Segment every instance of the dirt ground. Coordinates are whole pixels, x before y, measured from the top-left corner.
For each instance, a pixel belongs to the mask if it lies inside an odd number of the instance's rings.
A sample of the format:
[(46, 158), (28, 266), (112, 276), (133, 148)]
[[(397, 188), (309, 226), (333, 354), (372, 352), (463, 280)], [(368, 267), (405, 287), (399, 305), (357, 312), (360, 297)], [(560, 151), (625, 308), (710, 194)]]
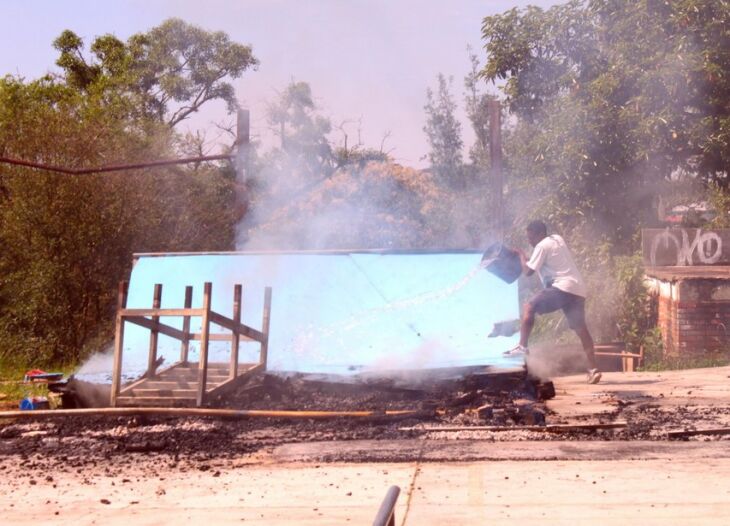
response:
[[(213, 512), (225, 523), (242, 520), (279, 523), (341, 524), (349, 521), (370, 522), (389, 484), (402, 487), (399, 509), (409, 524), (437, 524), (450, 503), (465, 502), (453, 511), (454, 523), (465, 524), (474, 519), (540, 521), (567, 523), (570, 509), (579, 510), (582, 518), (630, 517), (680, 524), (720, 524), (730, 513), (730, 435), (700, 434), (671, 438), (670, 432), (730, 427), (730, 367), (656, 373), (606, 373), (600, 385), (587, 385), (582, 375), (554, 379), (556, 397), (543, 402), (532, 396), (529, 388), (506, 391), (473, 385), (450, 391), (411, 392), (397, 388), (360, 390), (345, 397), (323, 385), (316, 389), (318, 408), (376, 409), (441, 407), (434, 417), (403, 420), (227, 420), (149, 417), (78, 418), (0, 423), (0, 503), (11, 523), (71, 524), (134, 520), (136, 524), (166, 524), (188, 517), (193, 523)], [(284, 408), (306, 407), (312, 400), (295, 400), (304, 387), (281, 384), (267, 386), (270, 399), (259, 402)], [(544, 414), (547, 425), (614, 423), (625, 427), (564, 432), (523, 429), (538, 414)], [(594, 491), (593, 483), (573, 483), (573, 479), (589, 476), (614, 498)], [(682, 499), (694, 514), (678, 512)], [(451, 472), (450, 485), (438, 481)], [(576, 500), (572, 502), (558, 491), (566, 491)], [(474, 494), (473, 484), (487, 492)], [(476, 407), (490, 407), (479, 416)], [(318, 489), (308, 496), (310, 482)], [(521, 489), (530, 487), (532, 500)]]

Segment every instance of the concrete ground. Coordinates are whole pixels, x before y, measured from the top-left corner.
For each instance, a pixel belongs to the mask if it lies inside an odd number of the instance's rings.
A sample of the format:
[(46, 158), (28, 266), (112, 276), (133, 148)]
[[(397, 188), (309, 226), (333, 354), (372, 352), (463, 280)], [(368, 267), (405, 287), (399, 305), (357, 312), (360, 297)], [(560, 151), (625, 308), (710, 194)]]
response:
[(112, 479), (101, 474), (50, 475), (54, 480), (38, 479), (36, 484), (1, 492), (0, 501), (4, 524), (114, 525), (205, 524), (371, 524), (387, 488), (395, 484), (403, 489), (396, 508), (396, 524), (422, 525), (461, 524), (589, 524), (640, 524), (726, 525), (730, 516), (730, 458), (683, 459), (680, 449), (675, 456), (652, 460), (598, 460), (506, 461), (337, 464), (286, 463), (270, 465), (243, 465), (234, 470), (187, 473), (160, 473), (160, 477), (139, 479), (132, 473)]
[[(590, 418), (615, 411), (616, 406), (623, 404), (637, 404), (646, 403), (669, 410), (680, 407), (685, 407), (715, 409), (724, 411), (730, 408), (730, 367), (718, 367), (686, 370), (653, 372), (633, 372), (629, 373), (613, 372), (604, 373), (601, 382), (596, 385), (586, 384), (585, 375), (577, 375), (555, 378), (556, 397), (548, 401), (547, 406), (561, 419), (568, 421), (576, 421), (582, 418)], [(726, 425), (730, 425), (730, 420), (726, 420)]]
[[(725, 437), (698, 437), (688, 441), (650, 440), (567, 440), (551, 441), (478, 439), (443, 433), (436, 438), (411, 437), (400, 440), (373, 440), (288, 443), (226, 463), (209, 462), (204, 468), (170, 467), (153, 454), (138, 454), (127, 467), (111, 475), (102, 462), (92, 467), (53, 473), (33, 471), (32, 459), (9, 455), (0, 459), (0, 472), (8, 473), (9, 464), (27, 466), (33, 478), (0, 475), (1, 524), (117, 525), (204, 524), (371, 524), (388, 486), (397, 485), (402, 491), (396, 507), (396, 524), (418, 525), (443, 524), (629, 524), (730, 525), (730, 441)], [(600, 385), (586, 386), (581, 376), (556, 379), (557, 397), (548, 404), (552, 411), (551, 420), (582, 421), (608, 415), (623, 418), (618, 409), (647, 403), (672, 413), (680, 408), (701, 408), (724, 417), (730, 404), (730, 368), (658, 373), (608, 373)], [(393, 462), (394, 451), (407, 452), (405, 462)], [(360, 458), (368, 451), (370, 463), (347, 462), (348, 458)], [(693, 421), (695, 429), (703, 422)]]

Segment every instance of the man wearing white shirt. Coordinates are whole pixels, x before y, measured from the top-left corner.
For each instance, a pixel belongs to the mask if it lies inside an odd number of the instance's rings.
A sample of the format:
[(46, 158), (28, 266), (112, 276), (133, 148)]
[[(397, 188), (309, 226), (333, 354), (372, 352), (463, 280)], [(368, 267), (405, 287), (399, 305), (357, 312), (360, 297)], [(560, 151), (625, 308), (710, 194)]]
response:
[(527, 226), (527, 237), (534, 250), (528, 261), (523, 251), (519, 251), (523, 272), (527, 277), (537, 272), (545, 288), (539, 292), (525, 305), (520, 330), (520, 343), (514, 348), (504, 354), (509, 355), (529, 354), (528, 341), (534, 324), (536, 314), (546, 314), (562, 308), (570, 328), (574, 330), (581, 340), (589, 365), (588, 382), (594, 385), (600, 381), (601, 375), (596, 366), (593, 340), (588, 330), (585, 320), (585, 298), (587, 294), (585, 283), (562, 237), (555, 234), (548, 236), (546, 224), (536, 219)]

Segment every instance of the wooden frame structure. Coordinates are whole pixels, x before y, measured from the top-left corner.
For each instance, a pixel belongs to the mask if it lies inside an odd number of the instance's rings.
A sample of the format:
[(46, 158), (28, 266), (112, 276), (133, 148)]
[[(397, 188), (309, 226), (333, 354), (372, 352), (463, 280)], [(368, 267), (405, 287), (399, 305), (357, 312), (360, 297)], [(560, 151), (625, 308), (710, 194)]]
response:
[(614, 345), (595, 345), (594, 355), (597, 356), (616, 357), (621, 358), (622, 372), (634, 372), (637, 367), (641, 367), (643, 364), (644, 354), (642, 345), (639, 353), (631, 353), (625, 350), (625, 345), (618, 346)]
[[(201, 308), (192, 308), (192, 286), (186, 286), (184, 308), (161, 308), (162, 284), (155, 284), (152, 308), (126, 308), (128, 283), (120, 282), (118, 291), (113, 370), (110, 404), (114, 408), (123, 396), (132, 394), (147, 382), (169, 377), (191, 365), (188, 360), (190, 341), (200, 341), (200, 358), (197, 368), (196, 391), (194, 401), (197, 407), (203, 406), (209, 397), (223, 393), (257, 373), (266, 370), (271, 310), (271, 287), (265, 287), (264, 303), (261, 332), (241, 323), (242, 307), (242, 286), (238, 283), (234, 288), (233, 317), (229, 318), (211, 309), (212, 283), (204, 283), (203, 302)], [(132, 323), (150, 330), (148, 368), (141, 378), (129, 385), (121, 387), (121, 379), (125, 323)], [(226, 379), (209, 390), (209, 368), (214, 365), (219, 373), (227, 364), (209, 364), (208, 351), (210, 341), (231, 341), (231, 356)], [(159, 333), (181, 341), (180, 360), (164, 370), (157, 370), (160, 363), (157, 355)], [(247, 365), (243, 371), (239, 364), (239, 344), (241, 340), (259, 342), (261, 346), (259, 363)], [(183, 317), (182, 330), (160, 322), (161, 317)], [(201, 332), (190, 333), (191, 317), (201, 317)], [(220, 326), (231, 333), (210, 333), (211, 324)]]

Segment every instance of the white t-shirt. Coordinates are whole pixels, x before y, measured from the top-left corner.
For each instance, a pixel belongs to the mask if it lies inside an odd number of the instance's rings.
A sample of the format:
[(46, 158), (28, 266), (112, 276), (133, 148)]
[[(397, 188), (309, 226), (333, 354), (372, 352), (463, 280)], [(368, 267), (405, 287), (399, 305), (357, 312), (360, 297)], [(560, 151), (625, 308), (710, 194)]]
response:
[(587, 292), (585, 283), (576, 265), (570, 252), (561, 236), (555, 234), (546, 237), (535, 246), (530, 259), (526, 264), (529, 268), (537, 272), (546, 288), (552, 281), (552, 286), (565, 292), (586, 298)]

